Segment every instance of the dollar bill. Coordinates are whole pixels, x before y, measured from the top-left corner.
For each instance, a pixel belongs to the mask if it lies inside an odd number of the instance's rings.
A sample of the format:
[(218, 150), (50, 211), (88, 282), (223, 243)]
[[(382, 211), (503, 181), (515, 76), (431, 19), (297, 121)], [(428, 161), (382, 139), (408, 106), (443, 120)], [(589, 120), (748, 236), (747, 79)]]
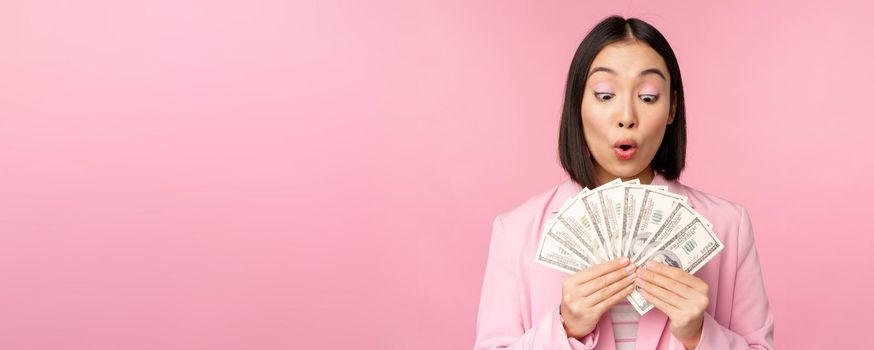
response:
[(642, 246), (635, 256), (632, 257), (631, 261), (636, 264), (641, 264), (640, 260), (643, 256), (647, 256), (652, 250), (656, 248), (668, 238), (675, 234), (694, 219), (697, 218), (696, 212), (685, 203), (678, 203), (673, 209), (664, 222), (642, 245)]
[(549, 225), (543, 233), (552, 240), (553, 240), (578, 257), (589, 262), (595, 260), (594, 256), (591, 252), (591, 248), (584, 245), (584, 243), (577, 239), (570, 229), (562, 222), (557, 220), (550, 220)]
[[(568, 199), (562, 206), (550, 227), (555, 226), (555, 230), (559, 230), (559, 234), (563, 232), (569, 233), (573, 239), (574, 243), (569, 244), (569, 248), (573, 247), (572, 251), (579, 252), (586, 258), (597, 262), (606, 261), (606, 257), (600, 254), (601, 246), (597, 239), (590, 232), (592, 229), (588, 216), (583, 216), (582, 207), (578, 199), (592, 191), (585, 187), (580, 193)], [(549, 236), (548, 228), (545, 232)]]
[(600, 206), (603, 212), (604, 221), (604, 225), (607, 235), (607, 239), (614, 258), (622, 254), (621, 249), (623, 234), (623, 223), (621, 222), (623, 217), (625, 190), (629, 185), (640, 185), (639, 179), (635, 179), (623, 183), (619, 186), (608, 187), (603, 189), (598, 192), (598, 198)]
[(595, 189), (581, 194), (574, 199), (556, 218), (557, 222), (564, 226), (591, 257), (598, 262), (609, 260), (610, 256), (607, 251), (607, 241), (602, 235), (598, 233), (598, 228), (592, 218), (589, 211), (586, 206), (586, 198), (595, 193)]
[(649, 239), (664, 223), (666, 218), (679, 203), (685, 203), (687, 198), (670, 192), (649, 189), (645, 189), (641, 201), (641, 207), (638, 212), (635, 226), (629, 243), (628, 252), (634, 261), (640, 251)]
[[(606, 260), (621, 256), (629, 257), (635, 265), (642, 266), (650, 259), (694, 273), (722, 250), (722, 244), (712, 232), (712, 224), (692, 208), (685, 197), (669, 192), (668, 187), (642, 184), (637, 179), (625, 182), (617, 179), (594, 189), (583, 188), (579, 193), (567, 199), (555, 217), (545, 220), (535, 258), (537, 263), (571, 274)], [(652, 309), (637, 288), (627, 298), (641, 315)]]
[(594, 230), (595, 237), (598, 241), (602, 249), (601, 254), (609, 260), (614, 258), (611, 241), (605, 222), (606, 218), (601, 207), (601, 203), (599, 194), (608, 189), (618, 187), (622, 185), (622, 181), (618, 178), (601, 186), (580, 197), (577, 201), (582, 203), (588, 217)]
[(622, 237), (620, 250), (621, 256), (630, 257), (629, 250), (630, 243), (633, 237), (633, 230), (635, 226), (637, 218), (637, 214), (641, 207), (641, 201), (646, 189), (664, 191), (668, 190), (667, 186), (649, 185), (630, 185), (625, 186), (623, 208), (621, 220), (622, 224)]
[[(653, 260), (671, 266), (682, 269), (692, 275), (722, 250), (724, 246), (705, 221), (697, 217), (679, 232), (665, 242), (641, 261)], [(641, 316), (651, 310), (654, 306), (647, 302), (640, 292), (639, 286), (626, 298)]]
[[(536, 255), (535, 261), (539, 263), (566, 273), (573, 274), (592, 265), (593, 261), (586, 257), (581, 257), (567, 249), (560, 242), (549, 236), (543, 235), (540, 241)], [(548, 220), (544, 231), (548, 231), (554, 225), (555, 220)]]

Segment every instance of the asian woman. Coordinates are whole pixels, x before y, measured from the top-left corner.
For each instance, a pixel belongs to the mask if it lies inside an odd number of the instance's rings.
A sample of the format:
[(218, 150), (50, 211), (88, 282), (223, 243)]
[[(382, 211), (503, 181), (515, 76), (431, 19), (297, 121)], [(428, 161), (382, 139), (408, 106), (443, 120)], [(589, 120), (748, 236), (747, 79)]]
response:
[[(743, 206), (678, 182), (686, 161), (686, 116), (680, 70), (671, 46), (657, 29), (640, 19), (612, 16), (597, 24), (581, 42), (569, 67), (559, 132), (559, 159), (569, 179), (495, 217), (477, 319), (475, 349), (773, 349), (774, 318), (767, 298), (748, 211)], [(638, 267), (623, 257), (601, 262), (570, 275), (533, 263), (544, 222), (555, 216), (564, 202), (585, 188), (594, 188), (618, 178), (624, 181), (639, 179), (640, 183), (667, 186), (670, 191), (687, 197), (690, 206), (712, 223), (714, 232), (726, 247), (694, 275), (678, 268), (651, 262)], [(625, 299), (636, 287), (655, 309), (639, 317)]]

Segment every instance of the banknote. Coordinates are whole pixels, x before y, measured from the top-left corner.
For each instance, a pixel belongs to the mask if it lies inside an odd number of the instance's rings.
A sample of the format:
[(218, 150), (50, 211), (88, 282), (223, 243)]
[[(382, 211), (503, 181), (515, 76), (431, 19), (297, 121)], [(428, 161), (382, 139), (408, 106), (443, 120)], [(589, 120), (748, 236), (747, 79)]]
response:
[(641, 207), (641, 200), (646, 189), (664, 191), (668, 191), (668, 186), (650, 185), (625, 185), (623, 208), (621, 221), (622, 223), (622, 237), (620, 249), (622, 256), (629, 257), (628, 250), (637, 218), (637, 214)]
[(607, 228), (605, 224), (605, 219), (604, 212), (601, 208), (600, 198), (599, 194), (605, 190), (623, 185), (620, 179), (615, 179), (579, 197), (577, 201), (581, 203), (584, 208), (593, 228), (595, 236), (600, 244), (602, 249), (601, 254), (609, 260), (615, 257), (611, 248), (611, 241), (608, 235)]
[[(643, 184), (637, 179), (623, 182), (616, 179), (593, 189), (585, 188), (566, 199), (555, 216), (544, 220), (535, 257), (536, 263), (567, 273), (572, 274), (604, 261), (623, 256), (630, 258), (635, 265), (642, 266), (650, 259), (683, 268), (693, 274), (722, 250), (722, 244), (712, 230), (714, 226), (703, 216), (694, 210), (686, 197), (672, 192), (668, 186)], [(644, 314), (652, 308), (636, 289), (627, 298), (639, 313)]]
[(641, 185), (638, 179), (623, 182), (621, 185), (604, 188), (598, 192), (599, 205), (603, 212), (604, 224), (607, 234), (607, 239), (610, 245), (613, 256), (616, 257), (621, 255), (622, 230), (623, 230), (622, 222), (624, 205), (623, 205), (626, 187), (632, 185)]
[(634, 261), (644, 244), (664, 223), (666, 218), (674, 208), (676, 206), (686, 202), (686, 198), (682, 196), (669, 192), (649, 189), (645, 189), (641, 202), (641, 207), (638, 212), (634, 229), (629, 240), (628, 252)]
[(586, 207), (586, 202), (585, 198), (597, 190), (585, 191), (572, 199), (571, 203), (567, 204), (564, 210), (556, 216), (556, 221), (565, 227), (585, 250), (595, 261), (599, 262), (610, 260), (610, 256), (606, 250), (607, 243), (603, 236), (597, 231), (598, 229), (590, 215), (589, 211)]
[(654, 249), (664, 242), (666, 238), (670, 237), (684, 227), (694, 219), (697, 218), (696, 212), (685, 203), (680, 203), (674, 206), (664, 223), (651, 235), (647, 239), (642, 245), (636, 255), (630, 260), (636, 264), (640, 264), (639, 259), (647, 255)]
[[(665, 242), (641, 261), (653, 260), (669, 266), (676, 267), (693, 274), (708, 262), (724, 248), (722, 243), (703, 220), (696, 217), (679, 232)], [(626, 298), (632, 305), (641, 316), (651, 310), (654, 306), (647, 302), (640, 292), (640, 288), (636, 286), (634, 291)]]
[(571, 229), (566, 226), (561, 220), (549, 220), (549, 226), (545, 230), (545, 235), (557, 243), (562, 245), (564, 249), (572, 253), (581, 259), (588, 261), (594, 261), (596, 256), (590, 252), (592, 248), (587, 241), (581, 241), (576, 238)]
[[(557, 240), (550, 236), (545, 236), (541, 240), (536, 255), (536, 262), (569, 274), (575, 273), (594, 264), (588, 257), (582, 257), (577, 254), (573, 253)], [(554, 223), (554, 220), (548, 220), (545, 230), (549, 230)]]

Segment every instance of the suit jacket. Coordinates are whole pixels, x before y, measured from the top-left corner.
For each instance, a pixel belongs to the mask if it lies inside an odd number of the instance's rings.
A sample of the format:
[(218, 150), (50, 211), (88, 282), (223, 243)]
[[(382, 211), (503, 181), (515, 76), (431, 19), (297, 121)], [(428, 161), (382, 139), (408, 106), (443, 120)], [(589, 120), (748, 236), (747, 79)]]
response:
[[(580, 339), (568, 337), (559, 318), (562, 283), (569, 275), (535, 263), (535, 256), (545, 220), (556, 215), (565, 200), (583, 190), (578, 184), (569, 179), (560, 184), (531, 198), (516, 208), (498, 215), (494, 220), (476, 325), (476, 341), (473, 349), (616, 349), (610, 312), (605, 312), (593, 332)], [(697, 349), (774, 349), (773, 331), (774, 321), (765, 290), (748, 212), (743, 206), (664, 178), (657, 171), (652, 184), (668, 186), (670, 191), (687, 197), (691, 206), (713, 224), (713, 231), (724, 244), (725, 249), (694, 274), (709, 284), (709, 305), (704, 316), (701, 339)], [(684, 345), (671, 334), (668, 317), (656, 307), (640, 318), (636, 343), (637, 349), (685, 349)]]

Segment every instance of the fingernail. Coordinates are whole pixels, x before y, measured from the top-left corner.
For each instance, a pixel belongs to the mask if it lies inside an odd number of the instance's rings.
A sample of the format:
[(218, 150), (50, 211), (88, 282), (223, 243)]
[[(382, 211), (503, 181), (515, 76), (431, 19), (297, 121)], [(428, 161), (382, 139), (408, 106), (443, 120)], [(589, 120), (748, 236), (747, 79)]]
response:
[(628, 273), (632, 272), (635, 268), (635, 266), (634, 265), (630, 265), (625, 268), (625, 269)]
[(620, 260), (620, 264), (622, 265), (626, 265), (628, 262), (628, 258), (626, 257), (622, 257)]

